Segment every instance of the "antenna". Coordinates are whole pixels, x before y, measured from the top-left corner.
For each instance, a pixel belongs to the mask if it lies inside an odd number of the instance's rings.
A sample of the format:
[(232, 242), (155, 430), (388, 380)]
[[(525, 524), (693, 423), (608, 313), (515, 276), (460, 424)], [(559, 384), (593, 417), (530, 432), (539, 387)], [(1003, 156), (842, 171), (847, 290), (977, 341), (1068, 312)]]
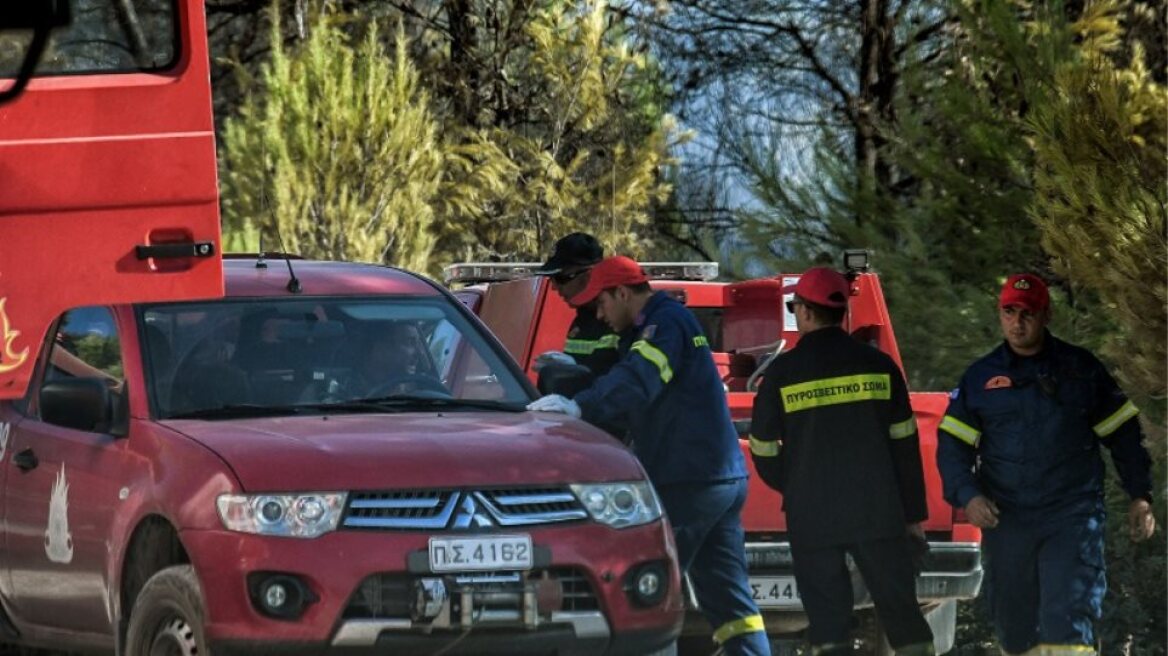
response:
[[(290, 293), (297, 294), (301, 293), (303, 289), (301, 284), (294, 272), (291, 261), (284, 243), (277, 218), (267, 201), (267, 190), (269, 178), (268, 161), (266, 155), (266, 142), (263, 147), (264, 167), (264, 179), (261, 190), (261, 209), (269, 214), (279, 242), (281, 253), (288, 269), (290, 278), (286, 288)], [(261, 251), (260, 256), (262, 261), (263, 254), (261, 241)]]

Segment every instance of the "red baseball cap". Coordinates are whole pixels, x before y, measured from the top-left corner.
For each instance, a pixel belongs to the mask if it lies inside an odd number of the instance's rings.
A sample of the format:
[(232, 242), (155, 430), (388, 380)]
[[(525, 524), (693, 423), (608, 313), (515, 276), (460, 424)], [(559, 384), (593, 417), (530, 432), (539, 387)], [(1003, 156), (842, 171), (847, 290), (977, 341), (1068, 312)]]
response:
[(841, 308), (846, 307), (850, 293), (850, 285), (847, 279), (840, 273), (828, 267), (814, 267), (804, 272), (796, 284), (782, 287), (782, 293), (793, 293), (800, 298), (811, 303), (831, 308)]
[(1038, 313), (1049, 308), (1050, 300), (1048, 288), (1045, 282), (1035, 274), (1015, 274), (1008, 277), (1000, 292), (999, 307), (1003, 308), (1016, 306), (1021, 307), (1033, 313)]
[(623, 285), (634, 285), (647, 282), (648, 278), (638, 263), (626, 256), (613, 256), (603, 260), (594, 266), (591, 270), (588, 283), (582, 291), (571, 299), (571, 304), (578, 307), (587, 304), (593, 300), (604, 290)]

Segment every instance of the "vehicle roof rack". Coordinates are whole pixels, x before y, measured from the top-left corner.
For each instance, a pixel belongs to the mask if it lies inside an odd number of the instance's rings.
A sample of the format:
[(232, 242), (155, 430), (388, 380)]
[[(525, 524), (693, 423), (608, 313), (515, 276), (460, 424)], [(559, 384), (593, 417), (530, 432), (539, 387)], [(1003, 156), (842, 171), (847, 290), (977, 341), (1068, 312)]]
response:
[[(490, 282), (499, 282), (531, 277), (542, 264), (537, 262), (468, 262), (449, 265), (443, 268), (443, 278), (446, 285), (459, 284), (472, 284)], [(696, 281), (710, 281), (716, 279), (719, 274), (719, 266), (717, 262), (642, 262), (641, 267), (650, 279), (662, 279)]]

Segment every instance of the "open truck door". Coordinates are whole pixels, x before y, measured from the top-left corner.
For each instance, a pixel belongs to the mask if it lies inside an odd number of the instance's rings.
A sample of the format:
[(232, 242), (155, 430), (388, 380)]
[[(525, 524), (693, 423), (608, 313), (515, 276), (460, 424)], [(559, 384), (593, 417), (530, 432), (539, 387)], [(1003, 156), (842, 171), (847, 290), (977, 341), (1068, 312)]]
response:
[(72, 307), (115, 303), (219, 297), (223, 292), (216, 166), (203, 3), (174, 0), (5, 0), (0, 11), (0, 146), (0, 400), (24, 396), (44, 335), (57, 317)]

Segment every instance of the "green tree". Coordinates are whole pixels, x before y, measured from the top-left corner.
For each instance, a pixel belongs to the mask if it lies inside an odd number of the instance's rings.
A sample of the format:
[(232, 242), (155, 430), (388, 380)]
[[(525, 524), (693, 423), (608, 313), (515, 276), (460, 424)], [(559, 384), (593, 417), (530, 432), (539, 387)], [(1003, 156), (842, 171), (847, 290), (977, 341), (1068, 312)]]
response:
[[(527, 3), (497, 3), (498, 15), (486, 4), (466, 3), (459, 6), (470, 18), (449, 10), (451, 24), (457, 26), (465, 19), (483, 30), (430, 30), (450, 45), (426, 55), (431, 67), (448, 73), (442, 81), (445, 131), (456, 139), (462, 163), (450, 169), (451, 179), (476, 190), (476, 196), (448, 209), (440, 225), (439, 248), (442, 258), (538, 259), (560, 235), (579, 230), (593, 232), (610, 250), (641, 257), (650, 243), (650, 207), (668, 196), (670, 188), (661, 172), (670, 162), (669, 149), (681, 136), (661, 110), (659, 74), (650, 59), (631, 45), (617, 15), (604, 3), (555, 1), (534, 7)], [(493, 184), (482, 184), (482, 169), (498, 171)], [(465, 99), (473, 91), (475, 102)]]
[(236, 116), (226, 122), (221, 153), (222, 196), (225, 238), (230, 246), (257, 247), (249, 241), (261, 236), (266, 248), (286, 247), (289, 251), (315, 257), (387, 263), (418, 270), (427, 269), (435, 241), (433, 226), (446, 163), (438, 122), (406, 52), (405, 40), (400, 31), (393, 54), (386, 55), (375, 23), (356, 47), (340, 27), (336, 16), (326, 11), (320, 16), (304, 43), (295, 48), (284, 45), (277, 17), (271, 31), (272, 57)]
[(1026, 126), (1035, 150), (1035, 198), (1030, 213), (1041, 231), (1043, 247), (1051, 255), (1054, 268), (1074, 285), (1090, 291), (1102, 301), (1100, 309), (1112, 318), (1117, 328), (1104, 349), (1129, 390), (1147, 400), (1164, 401), (1168, 379), (1168, 313), (1168, 189), (1165, 185), (1168, 175), (1168, 91), (1145, 66), (1142, 46), (1136, 45), (1131, 56), (1122, 57), (1122, 3), (1105, 1), (1090, 4), (1081, 18), (1070, 26), (1079, 41), (1080, 56), (1061, 63), (1053, 72), (1053, 93), (1029, 115)]

